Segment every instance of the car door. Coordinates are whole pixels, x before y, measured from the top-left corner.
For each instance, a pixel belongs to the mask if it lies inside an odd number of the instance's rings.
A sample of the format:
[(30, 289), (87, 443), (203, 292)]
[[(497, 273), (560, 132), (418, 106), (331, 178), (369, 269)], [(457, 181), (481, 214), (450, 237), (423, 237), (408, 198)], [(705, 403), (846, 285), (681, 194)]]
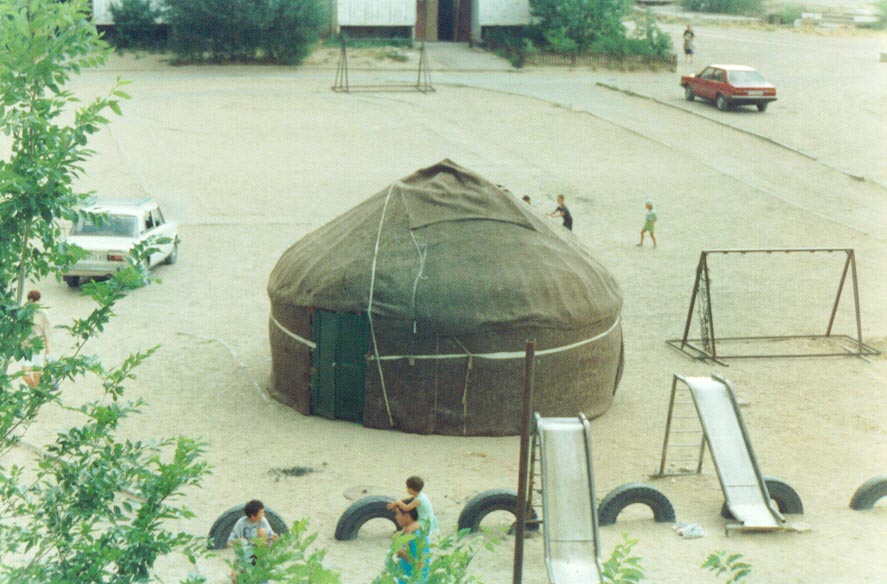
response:
[(726, 70), (717, 68), (713, 72), (710, 86), (711, 88), (711, 99), (716, 99), (717, 95), (722, 94), (727, 96), (731, 95), (727, 81)]
[(172, 248), (172, 242), (161, 243), (156, 240), (166, 237), (167, 228), (162, 214), (157, 207), (145, 211), (145, 233), (142, 239), (148, 239), (152, 240), (152, 246), (158, 250), (151, 254), (149, 259), (151, 267), (156, 265), (164, 260), (169, 254)]
[(709, 100), (713, 99), (711, 89), (711, 78), (714, 72), (713, 67), (706, 67), (695, 79), (695, 83), (693, 86), (693, 91), (698, 97)]

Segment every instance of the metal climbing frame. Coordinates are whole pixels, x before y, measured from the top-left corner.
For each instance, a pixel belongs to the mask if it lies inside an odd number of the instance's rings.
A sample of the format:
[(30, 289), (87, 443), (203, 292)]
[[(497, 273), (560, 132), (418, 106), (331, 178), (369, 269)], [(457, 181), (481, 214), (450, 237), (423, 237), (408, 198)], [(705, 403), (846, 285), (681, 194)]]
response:
[(416, 91), (424, 93), (436, 91), (431, 82), (430, 69), (424, 40), (420, 43), (419, 60), (416, 84), (402, 83), (372, 84), (350, 84), (346, 37), (342, 37), (340, 55), (334, 84), (331, 89), (336, 92), (383, 92)]
[[(852, 248), (770, 248), (766, 249), (719, 249), (702, 251), (697, 265), (695, 281), (682, 338), (666, 340), (667, 344), (697, 360), (710, 360), (724, 365), (724, 359), (756, 358), (855, 356), (860, 357), (878, 355), (879, 351), (863, 342), (855, 254)], [(761, 254), (781, 253), (842, 253), (847, 254), (825, 335), (784, 335), (770, 336), (716, 337), (713, 317), (708, 262), (708, 256), (714, 254)], [(725, 354), (718, 351), (717, 342), (740, 341), (775, 341), (789, 339), (834, 339), (847, 341), (852, 347), (842, 345), (844, 352), (831, 352), (788, 354)], [(832, 330), (848, 273), (850, 272), (855, 316), (856, 336), (832, 334)], [(698, 313), (701, 338), (690, 338), (690, 331), (695, 309)]]

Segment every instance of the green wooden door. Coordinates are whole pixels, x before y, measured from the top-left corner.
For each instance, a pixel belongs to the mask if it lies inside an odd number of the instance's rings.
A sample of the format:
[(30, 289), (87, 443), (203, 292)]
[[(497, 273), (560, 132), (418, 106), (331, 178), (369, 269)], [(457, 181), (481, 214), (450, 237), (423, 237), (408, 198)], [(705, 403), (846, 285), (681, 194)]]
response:
[(366, 366), (366, 355), (369, 349), (369, 330), (367, 317), (361, 314), (339, 313), (317, 310), (312, 313), (312, 335), (317, 347), (312, 354), (311, 407), (312, 414), (334, 419), (362, 422), (364, 403), (364, 385)]

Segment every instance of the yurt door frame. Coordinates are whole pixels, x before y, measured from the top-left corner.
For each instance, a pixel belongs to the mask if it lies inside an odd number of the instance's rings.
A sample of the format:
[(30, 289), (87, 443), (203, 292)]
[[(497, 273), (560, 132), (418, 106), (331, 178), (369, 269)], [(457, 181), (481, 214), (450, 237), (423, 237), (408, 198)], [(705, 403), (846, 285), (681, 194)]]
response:
[(339, 419), (363, 423), (366, 362), (366, 355), (369, 350), (369, 327), (366, 315), (315, 310), (312, 314), (312, 336), (317, 348), (312, 353), (311, 396), (311, 414), (334, 419)]

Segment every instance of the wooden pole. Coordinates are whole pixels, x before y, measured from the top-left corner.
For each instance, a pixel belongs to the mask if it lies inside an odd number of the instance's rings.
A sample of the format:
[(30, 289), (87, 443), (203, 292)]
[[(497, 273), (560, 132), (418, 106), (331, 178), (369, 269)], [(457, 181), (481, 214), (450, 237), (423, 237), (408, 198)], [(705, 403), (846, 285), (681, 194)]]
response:
[(529, 487), (528, 483), (529, 445), (531, 429), (535, 351), (535, 339), (528, 339), (526, 344), (524, 385), (522, 411), (520, 453), (517, 508), (515, 513), (517, 520), (515, 534), (513, 584), (522, 584), (522, 575), (528, 491)]

